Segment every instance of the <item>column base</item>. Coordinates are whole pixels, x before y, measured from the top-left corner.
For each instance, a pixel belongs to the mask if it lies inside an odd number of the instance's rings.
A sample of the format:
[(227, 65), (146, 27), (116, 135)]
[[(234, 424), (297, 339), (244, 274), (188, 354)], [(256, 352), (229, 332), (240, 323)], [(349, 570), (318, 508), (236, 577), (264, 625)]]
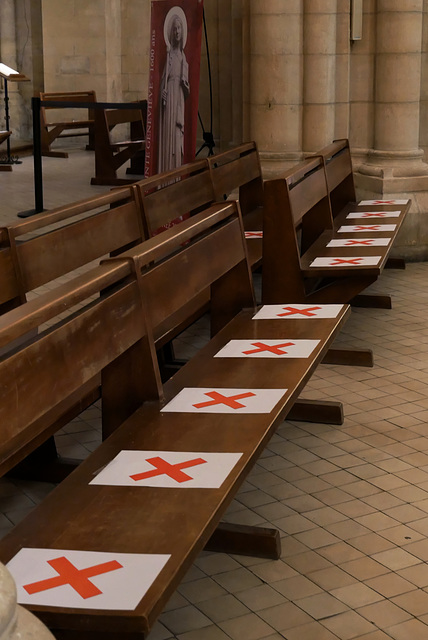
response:
[[(384, 162), (379, 162), (382, 152), (370, 152), (369, 160), (359, 165), (354, 177), (358, 200), (377, 199), (411, 199), (411, 209), (398, 236), (391, 254), (394, 257), (400, 257), (409, 262), (424, 261), (428, 260), (428, 164), (422, 161), (421, 157), (415, 159), (415, 154), (405, 157), (401, 157), (402, 163), (398, 162), (398, 154), (383, 158)], [(373, 164), (376, 156), (378, 164)]]

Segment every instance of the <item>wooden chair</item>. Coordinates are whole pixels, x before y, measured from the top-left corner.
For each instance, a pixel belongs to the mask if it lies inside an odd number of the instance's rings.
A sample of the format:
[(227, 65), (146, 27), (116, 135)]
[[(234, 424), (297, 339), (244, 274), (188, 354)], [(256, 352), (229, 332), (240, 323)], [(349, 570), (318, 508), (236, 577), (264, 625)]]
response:
[[(60, 121), (49, 121), (47, 111), (64, 108), (53, 105), (51, 106), (42, 106), (40, 110), (41, 128), (41, 147), (43, 156), (59, 157), (68, 158), (68, 153), (61, 151), (53, 151), (51, 147), (52, 143), (58, 138), (62, 138), (89, 135), (89, 140), (86, 148), (89, 150), (94, 150), (94, 110), (88, 109), (86, 118), (72, 119), (71, 118)], [(78, 103), (87, 102), (96, 102), (96, 94), (94, 90), (88, 91), (66, 92), (40, 92), (40, 98), (42, 102), (74, 102)]]
[[(131, 160), (130, 172), (144, 174), (145, 142), (145, 127), (147, 108), (147, 101), (141, 101), (140, 106), (133, 105), (128, 109), (97, 109), (95, 113), (95, 176), (91, 180), (91, 184), (110, 185), (121, 185), (135, 182), (135, 180), (117, 177), (117, 171), (126, 161)], [(113, 141), (112, 132), (117, 125), (129, 124), (129, 135), (125, 140)]]

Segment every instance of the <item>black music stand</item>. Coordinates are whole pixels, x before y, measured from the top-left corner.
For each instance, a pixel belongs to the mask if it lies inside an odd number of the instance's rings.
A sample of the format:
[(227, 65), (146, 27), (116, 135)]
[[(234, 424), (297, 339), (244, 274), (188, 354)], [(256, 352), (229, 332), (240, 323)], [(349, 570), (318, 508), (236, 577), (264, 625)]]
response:
[(8, 81), (19, 82), (31, 80), (26, 76), (16, 71), (10, 67), (0, 62), (0, 77), (2, 77), (4, 82), (5, 121), (6, 127), (5, 131), (0, 133), (4, 134), (8, 137), (2, 136), (6, 141), (7, 149), (6, 156), (0, 156), (0, 170), (7, 171), (12, 169), (12, 164), (17, 164), (21, 162), (17, 156), (13, 157), (11, 156), (10, 147), (10, 135), (11, 133), (9, 125), (10, 120), (9, 111)]

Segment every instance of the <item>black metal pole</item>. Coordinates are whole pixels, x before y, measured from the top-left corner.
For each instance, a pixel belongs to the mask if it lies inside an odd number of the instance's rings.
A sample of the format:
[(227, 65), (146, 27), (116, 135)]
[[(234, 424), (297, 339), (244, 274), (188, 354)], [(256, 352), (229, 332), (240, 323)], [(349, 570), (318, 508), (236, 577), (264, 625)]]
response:
[(25, 218), (44, 211), (43, 200), (43, 188), (42, 165), (41, 134), (40, 111), (40, 97), (32, 97), (32, 112), (33, 134), (33, 149), (34, 171), (34, 183), (35, 205), (34, 209), (25, 211), (18, 213), (18, 217)]

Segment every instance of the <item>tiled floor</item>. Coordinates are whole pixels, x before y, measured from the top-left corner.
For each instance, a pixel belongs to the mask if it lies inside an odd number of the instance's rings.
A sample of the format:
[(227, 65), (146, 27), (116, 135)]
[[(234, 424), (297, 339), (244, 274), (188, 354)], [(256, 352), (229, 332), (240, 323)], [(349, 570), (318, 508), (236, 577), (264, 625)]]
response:
[[(227, 521), (257, 525), (273, 525), (282, 532), (282, 558), (276, 561), (202, 552), (170, 601), (151, 635), (149, 640), (277, 640), (349, 640), (426, 640), (428, 636), (428, 463), (428, 264), (410, 264), (405, 271), (386, 271), (373, 289), (393, 296), (393, 309), (388, 311), (364, 309), (355, 310), (338, 341), (344, 346), (372, 347), (376, 361), (373, 369), (321, 365), (303, 395), (343, 401), (346, 418), (342, 426), (289, 422), (283, 422), (227, 513)], [(46, 202), (49, 207), (96, 193), (89, 185), (91, 162), (90, 155), (75, 150), (68, 161), (48, 159), (46, 166)], [(3, 534), (50, 491), (50, 485), (0, 480), (0, 527)], [(31, 207), (31, 159), (26, 159), (12, 174), (0, 173), (0, 223), (13, 219), (17, 210)], [(83, 457), (99, 443), (99, 410), (93, 407), (56, 437), (62, 453)], [(206, 340), (206, 329), (203, 325), (184, 336), (177, 348), (181, 354), (189, 354)]]

